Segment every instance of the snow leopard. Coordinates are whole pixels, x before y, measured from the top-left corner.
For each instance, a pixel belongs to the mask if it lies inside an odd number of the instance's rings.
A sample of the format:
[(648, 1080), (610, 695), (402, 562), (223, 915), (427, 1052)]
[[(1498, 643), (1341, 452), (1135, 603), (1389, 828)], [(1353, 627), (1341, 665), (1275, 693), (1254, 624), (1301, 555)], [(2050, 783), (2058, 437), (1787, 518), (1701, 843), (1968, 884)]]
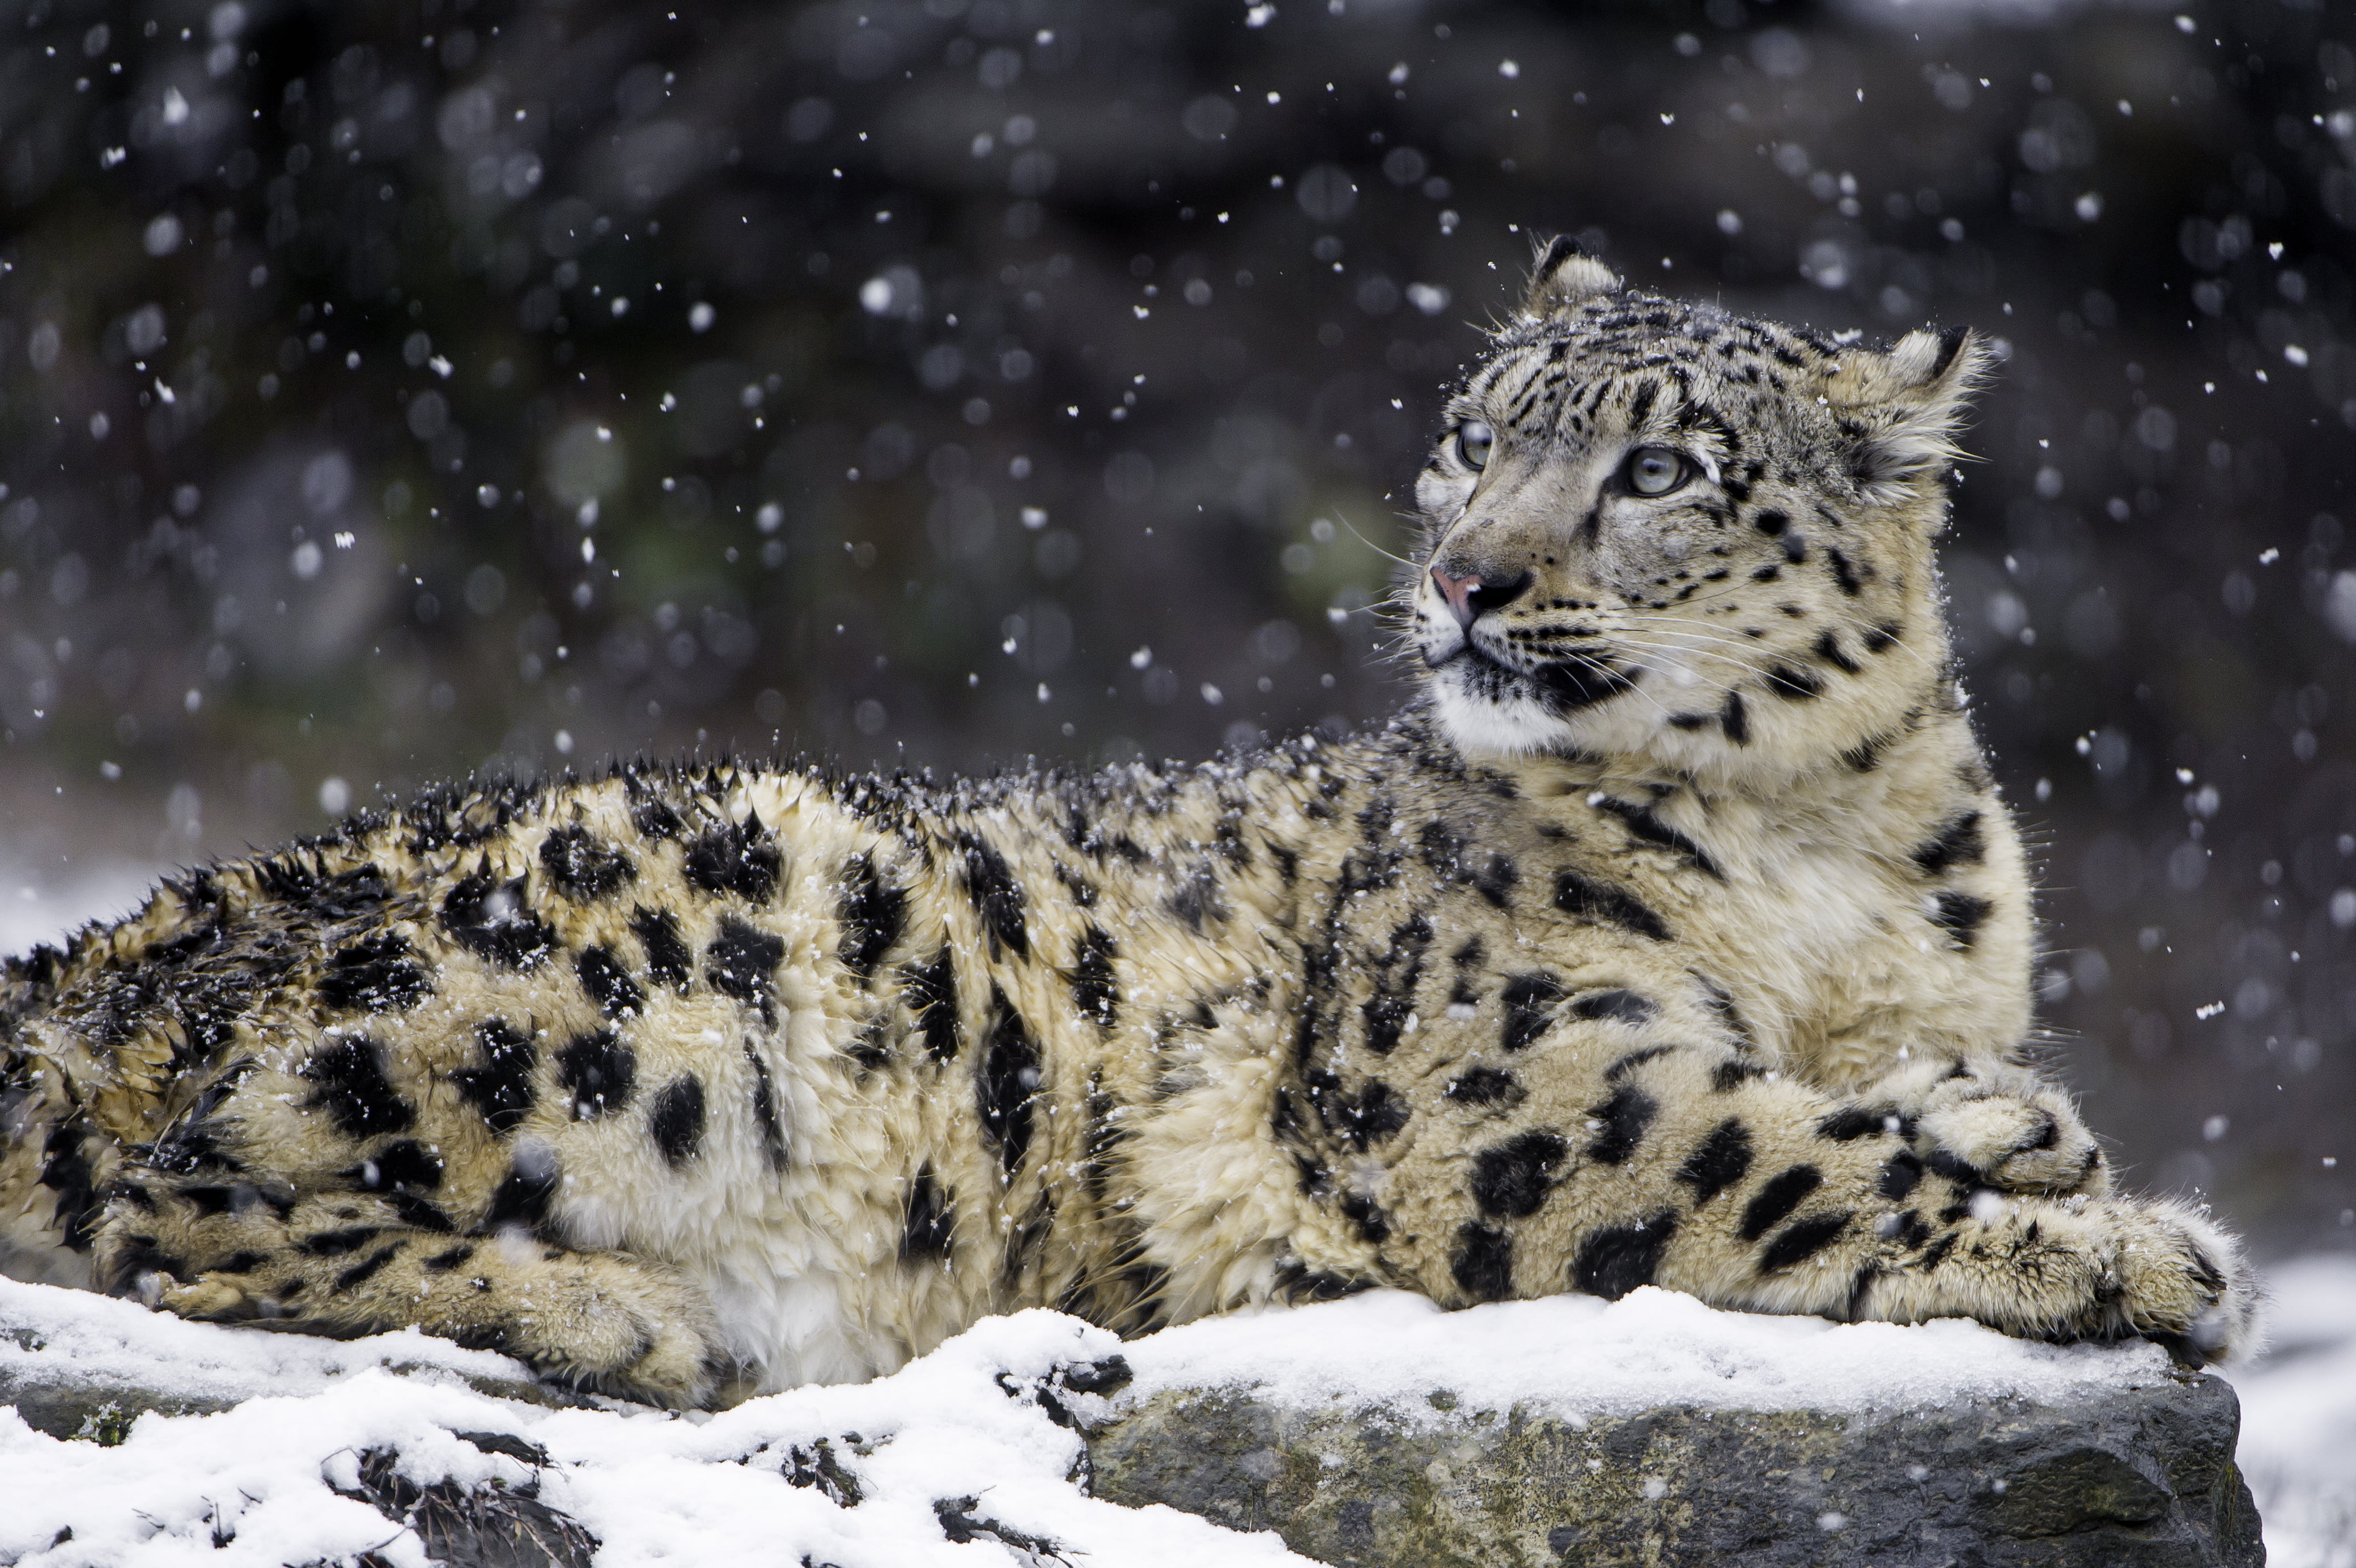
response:
[(1019, 773), (950, 781), (714, 762), (438, 788), (282, 849), (173, 875), (138, 912), (9, 961), (0, 988), (0, 1263), (15, 1275), (113, 1291), (189, 1318), (353, 1337), (407, 1326), (508, 1353), (573, 1388), (677, 1407), (890, 1371), (990, 1313), (1048, 1306), (1130, 1335), (1215, 1314), (1398, 1287), (1447, 1307), (1658, 1285), (1730, 1309), (1907, 1323), (1955, 1316), (2051, 1342), (2147, 1339), (2199, 1365), (2251, 1345), (2259, 1296), (2236, 1241), (2190, 1203), (2114, 1192), (2109, 1158), (2034, 1047), (2032, 881), (1952, 660), (1935, 561), (1964, 418), (1992, 358), (1971, 330), (1917, 330), (1882, 347), (1628, 288), (1602, 261), (1557, 240), (1462, 384), (1414, 491), (1424, 536), (1397, 599), (1420, 693), (1379, 731), (1236, 752), (1206, 764)]

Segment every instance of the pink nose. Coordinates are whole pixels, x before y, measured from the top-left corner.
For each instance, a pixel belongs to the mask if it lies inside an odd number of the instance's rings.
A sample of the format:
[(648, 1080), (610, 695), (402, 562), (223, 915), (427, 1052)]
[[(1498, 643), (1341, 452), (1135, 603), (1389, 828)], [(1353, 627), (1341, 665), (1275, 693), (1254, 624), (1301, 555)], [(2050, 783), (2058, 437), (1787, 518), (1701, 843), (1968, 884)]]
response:
[(1530, 588), (1535, 578), (1527, 570), (1500, 580), (1494, 575), (1496, 569), (1491, 566), (1492, 577), (1485, 578), (1476, 572), (1456, 577), (1439, 565), (1432, 566), (1429, 574), (1461, 626), (1469, 628), (1481, 614), (1510, 604)]
[(1429, 574), (1461, 626), (1469, 626), (1480, 612), (1473, 604), (1473, 597), (1483, 585), (1483, 579), (1477, 575), (1453, 577), (1435, 565)]

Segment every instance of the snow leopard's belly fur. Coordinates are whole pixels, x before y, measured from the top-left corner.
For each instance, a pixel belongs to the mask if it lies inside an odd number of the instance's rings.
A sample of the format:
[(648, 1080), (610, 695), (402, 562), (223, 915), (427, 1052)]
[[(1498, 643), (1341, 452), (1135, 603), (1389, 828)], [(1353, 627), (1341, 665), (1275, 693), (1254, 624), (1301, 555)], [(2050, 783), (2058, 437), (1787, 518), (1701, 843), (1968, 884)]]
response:
[[(1446, 644), (1449, 592), (1462, 642), (1490, 615), (1461, 585), (1557, 570), (1574, 547), (1511, 543), (1552, 513), (1506, 514), (1464, 554), (1486, 478), (1457, 507), (1436, 459), (1435, 577), (1414, 589), (1435, 695), (1383, 733), (1182, 771), (1023, 777), (949, 788), (722, 765), (435, 795), (283, 852), (177, 877), (137, 915), (12, 963), (0, 1000), (0, 1267), (133, 1294), (185, 1315), (356, 1334), (418, 1323), (586, 1386), (672, 1403), (890, 1369), (989, 1312), (1044, 1304), (1129, 1331), (1235, 1307), (1394, 1285), (1449, 1304), (1662, 1284), (1730, 1307), (1906, 1319), (1956, 1313), (2053, 1339), (2149, 1334), (2197, 1360), (2247, 1340), (2253, 1293), (2229, 1239), (2183, 1207), (2122, 1200), (2067, 1098), (2022, 1063), (2033, 933), (2019, 844), (1948, 683), (1926, 553), (1874, 552), (1867, 511), (1822, 510), (1846, 548), (1810, 553), (1783, 507), (1751, 531), (1773, 574), (1720, 545), (1718, 580), (1764, 584), (1808, 561), (1836, 607), (1804, 669), (1760, 631), (1756, 674), (1711, 667), (1697, 710), (1641, 661), (1516, 668), (1547, 628), (1515, 630), (1472, 669)], [(1559, 253), (1533, 287), (1531, 344), (1600, 333), (1603, 308)], [(1550, 371), (1498, 391), (1511, 334), (1487, 372), (1497, 459)], [(1633, 613), (1696, 600), (1697, 570), (1618, 594)], [(1526, 715), (1593, 732), (1491, 744)], [(1747, 492), (1772, 484), (1710, 452), (1712, 484)], [(1544, 581), (1518, 614), (1595, 605)], [(1789, 335), (1753, 351), (1825, 361), (1838, 350)], [(1585, 430), (1612, 416), (1563, 387)], [(1772, 788), (1742, 772), (1798, 757)]]

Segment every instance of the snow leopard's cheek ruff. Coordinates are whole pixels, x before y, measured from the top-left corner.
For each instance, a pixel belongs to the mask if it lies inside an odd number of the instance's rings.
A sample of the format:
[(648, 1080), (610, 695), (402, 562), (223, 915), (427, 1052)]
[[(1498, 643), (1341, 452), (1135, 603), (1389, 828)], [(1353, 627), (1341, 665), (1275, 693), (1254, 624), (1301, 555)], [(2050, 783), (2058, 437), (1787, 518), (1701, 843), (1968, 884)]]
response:
[(1539, 261), (1526, 301), (1450, 405), (1445, 430), (1417, 488), (1426, 548), (1402, 594), (1434, 706), (1458, 744), (1479, 752), (1650, 751), (1683, 765), (1752, 765), (1853, 749), (1901, 718), (1883, 709), (1893, 684), (1872, 668), (1903, 645), (1925, 673), (1943, 653), (1929, 542), (1944, 518), (1944, 473), (1954, 431), (1987, 357), (1969, 334), (1915, 332), (1885, 352), (1622, 289), (1609, 270), (1559, 240)]

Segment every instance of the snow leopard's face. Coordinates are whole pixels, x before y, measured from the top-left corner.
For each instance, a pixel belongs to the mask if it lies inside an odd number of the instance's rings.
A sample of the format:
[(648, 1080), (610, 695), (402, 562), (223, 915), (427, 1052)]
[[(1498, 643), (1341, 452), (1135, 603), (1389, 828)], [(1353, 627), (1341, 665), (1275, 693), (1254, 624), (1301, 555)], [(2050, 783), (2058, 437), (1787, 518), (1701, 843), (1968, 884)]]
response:
[(1951, 433), (1987, 355), (1966, 333), (1912, 333), (1886, 353), (1645, 293), (1623, 292), (1607, 269), (1560, 243), (1539, 264), (1527, 303), (1448, 408), (1446, 429), (1417, 485), (1427, 546), (1405, 596), (1438, 712), (1461, 747), (1476, 753), (1642, 753), (1689, 771), (1789, 770), (1869, 741), (1906, 720), (1944, 659), (1929, 540), (1944, 519)]

